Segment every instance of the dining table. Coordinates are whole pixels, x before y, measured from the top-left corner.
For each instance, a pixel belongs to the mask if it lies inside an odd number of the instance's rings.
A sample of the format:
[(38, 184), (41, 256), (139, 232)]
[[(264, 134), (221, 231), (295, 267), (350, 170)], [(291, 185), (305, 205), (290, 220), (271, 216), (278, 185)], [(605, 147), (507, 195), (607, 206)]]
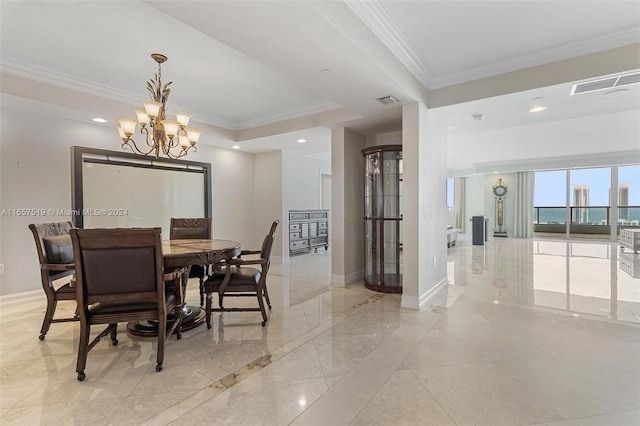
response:
[[(239, 242), (230, 240), (218, 239), (176, 239), (162, 241), (163, 262), (165, 272), (174, 271), (179, 268), (182, 272), (182, 299), (185, 300), (190, 269), (192, 265), (210, 266), (238, 256), (241, 250)], [(184, 302), (182, 313), (182, 331), (190, 330), (204, 323), (206, 319), (204, 309), (198, 305), (188, 305)], [(137, 321), (128, 323), (127, 331), (133, 335), (146, 337), (157, 336), (158, 321)], [(171, 325), (175, 318), (169, 314), (167, 325)]]

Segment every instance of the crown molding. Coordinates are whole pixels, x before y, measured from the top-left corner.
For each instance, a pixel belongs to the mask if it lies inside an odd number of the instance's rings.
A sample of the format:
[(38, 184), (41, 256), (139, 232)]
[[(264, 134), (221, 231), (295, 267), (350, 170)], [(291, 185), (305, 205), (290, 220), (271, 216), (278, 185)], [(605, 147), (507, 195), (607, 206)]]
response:
[(390, 50), (401, 62), (420, 82), (425, 88), (429, 87), (434, 76), (434, 72), (427, 64), (423, 63), (420, 59), (413, 51), (406, 37), (379, 0), (364, 1), (354, 0), (346, 0), (348, 6)]
[(248, 129), (292, 119), (339, 109), (343, 108), (339, 104), (332, 102), (323, 102), (321, 103), (313, 104), (298, 108), (293, 112), (281, 113), (272, 115), (258, 119), (242, 121), (232, 130), (243, 130)]
[(365, 1), (347, 0), (346, 4), (371, 30), (427, 89), (432, 90), (506, 73), (573, 58), (640, 42), (640, 31), (634, 27), (589, 39), (554, 47), (492, 63), (445, 74), (438, 75), (416, 55), (406, 37), (379, 0)]
[[(3, 57), (0, 66), (0, 72), (9, 74), (34, 81), (75, 91), (102, 98), (133, 105), (137, 105), (146, 96), (136, 95), (88, 80), (65, 74), (48, 68), (31, 66), (10, 58)], [(278, 122), (285, 120), (328, 111), (342, 108), (334, 102), (323, 102), (315, 104), (304, 106), (291, 112), (276, 114), (267, 117), (239, 122), (234, 122), (211, 117), (206, 114), (192, 111), (193, 120), (235, 131)], [(173, 103), (172, 107), (178, 110), (187, 110), (183, 106)]]
[(640, 31), (636, 28), (630, 28), (602, 36), (554, 47), (485, 65), (434, 77), (428, 89), (436, 89), (463, 83), (502, 74), (569, 59), (580, 56), (591, 54), (640, 42)]

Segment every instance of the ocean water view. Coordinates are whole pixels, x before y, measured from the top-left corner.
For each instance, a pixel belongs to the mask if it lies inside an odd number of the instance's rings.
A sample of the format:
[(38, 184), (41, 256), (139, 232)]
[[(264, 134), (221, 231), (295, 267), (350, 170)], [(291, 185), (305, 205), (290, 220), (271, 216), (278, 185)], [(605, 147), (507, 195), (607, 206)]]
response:
[[(599, 224), (606, 225), (607, 221), (608, 207), (574, 207), (572, 210), (572, 223), (581, 224)], [(542, 224), (557, 224), (566, 222), (566, 207), (534, 207), (534, 222)], [(640, 224), (640, 206), (631, 206), (627, 207), (618, 207), (618, 223), (623, 224), (636, 225)]]

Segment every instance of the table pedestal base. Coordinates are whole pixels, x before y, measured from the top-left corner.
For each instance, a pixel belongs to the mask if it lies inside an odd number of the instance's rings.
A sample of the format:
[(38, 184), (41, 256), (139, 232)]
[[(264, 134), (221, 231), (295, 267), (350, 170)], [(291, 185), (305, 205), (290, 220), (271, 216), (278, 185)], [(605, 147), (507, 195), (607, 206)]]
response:
[[(199, 306), (190, 306), (188, 305), (183, 308), (183, 318), (181, 331), (187, 331), (197, 327), (204, 323), (206, 319), (205, 310)], [(158, 322), (154, 320), (150, 321), (145, 321), (129, 322), (127, 325), (127, 331), (133, 335), (144, 337), (154, 337), (158, 335)], [(170, 314), (167, 320), (167, 327), (169, 328), (175, 320), (174, 316)]]

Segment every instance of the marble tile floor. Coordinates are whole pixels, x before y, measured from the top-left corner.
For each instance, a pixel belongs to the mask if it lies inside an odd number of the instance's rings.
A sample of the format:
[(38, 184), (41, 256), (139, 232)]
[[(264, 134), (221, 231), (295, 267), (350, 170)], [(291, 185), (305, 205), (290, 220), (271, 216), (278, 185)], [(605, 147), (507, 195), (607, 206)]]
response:
[[(43, 343), (37, 339), (45, 304), (40, 296), (0, 302), (0, 425), (200, 425), (506, 425), (640, 425), (640, 279), (621, 267), (622, 256), (614, 243), (511, 239), (492, 239), (484, 246), (472, 246), (464, 233), (448, 252), (448, 272), (450, 283), (440, 305), (431, 310), (417, 311), (400, 308), (400, 296), (369, 291), (360, 283), (344, 286), (330, 286), (330, 251), (294, 257), (290, 264), (271, 266), (269, 286), (273, 307), (267, 327), (261, 327), (259, 312), (214, 314), (214, 328), (199, 327), (167, 342), (163, 372), (155, 373), (155, 341), (128, 336), (122, 323), (117, 348), (103, 341), (89, 353), (86, 382), (77, 382), (75, 372), (78, 326), (74, 323), (53, 324)], [(197, 301), (197, 283), (193, 281), (188, 291), (190, 301)], [(61, 302), (61, 315), (73, 312), (73, 305)]]

